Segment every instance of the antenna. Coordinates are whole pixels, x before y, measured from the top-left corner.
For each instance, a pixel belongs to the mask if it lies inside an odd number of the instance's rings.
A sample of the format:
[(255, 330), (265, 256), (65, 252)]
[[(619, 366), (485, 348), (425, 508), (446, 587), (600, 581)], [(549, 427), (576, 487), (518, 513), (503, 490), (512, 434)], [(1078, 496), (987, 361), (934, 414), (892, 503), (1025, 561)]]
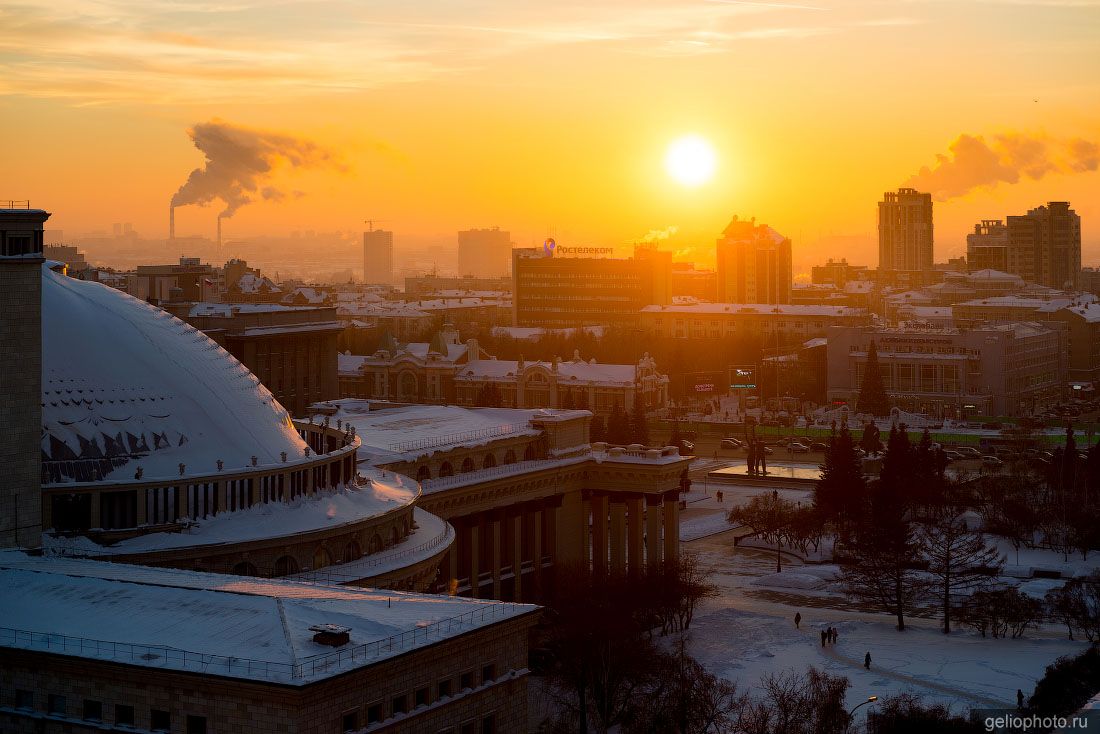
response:
[(382, 219), (369, 219), (364, 221), (364, 223), (367, 223), (369, 227), (369, 231), (374, 231), (374, 222), (384, 222), (389, 221)]

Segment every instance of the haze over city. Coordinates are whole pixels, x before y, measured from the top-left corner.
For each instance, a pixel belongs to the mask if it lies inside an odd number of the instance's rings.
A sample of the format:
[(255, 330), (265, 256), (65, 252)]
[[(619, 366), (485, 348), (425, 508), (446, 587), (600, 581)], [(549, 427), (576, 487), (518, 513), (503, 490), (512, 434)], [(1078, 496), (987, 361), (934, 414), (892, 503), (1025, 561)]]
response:
[(0, 733), (29, 734), (117, 731), (176, 734), (959, 734), (1083, 731), (1100, 722), (1100, 0), (567, 0), (542, 4), (497, 0), (17, 0), (0, 8)]

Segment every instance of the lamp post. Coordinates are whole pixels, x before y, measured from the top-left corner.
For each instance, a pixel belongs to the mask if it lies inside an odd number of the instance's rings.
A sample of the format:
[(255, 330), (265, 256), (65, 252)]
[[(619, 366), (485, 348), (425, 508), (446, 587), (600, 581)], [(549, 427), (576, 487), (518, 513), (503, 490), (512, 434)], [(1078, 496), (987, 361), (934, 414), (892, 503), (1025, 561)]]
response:
[(850, 725), (854, 715), (854, 712), (863, 706), (877, 701), (878, 697), (877, 695), (872, 695), (867, 698), (867, 700), (862, 702), (849, 711), (849, 719), (845, 731), (846, 733), (850, 729)]

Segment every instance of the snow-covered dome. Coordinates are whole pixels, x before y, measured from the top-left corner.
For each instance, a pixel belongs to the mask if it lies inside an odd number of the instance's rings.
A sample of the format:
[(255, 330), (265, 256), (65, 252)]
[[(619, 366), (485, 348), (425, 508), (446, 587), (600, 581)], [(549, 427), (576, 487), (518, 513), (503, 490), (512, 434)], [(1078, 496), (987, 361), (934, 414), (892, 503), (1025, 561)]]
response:
[(285, 451), (289, 462), (303, 457), (305, 447), (287, 412), (248, 369), (205, 334), (164, 311), (103, 284), (73, 279), (44, 267), (42, 287), (42, 443), (44, 477), (48, 482), (132, 479), (140, 466), (143, 479), (179, 476), (182, 462), (185, 476), (214, 473), (219, 459), (227, 472), (251, 466), (253, 456), (259, 465), (279, 463)]

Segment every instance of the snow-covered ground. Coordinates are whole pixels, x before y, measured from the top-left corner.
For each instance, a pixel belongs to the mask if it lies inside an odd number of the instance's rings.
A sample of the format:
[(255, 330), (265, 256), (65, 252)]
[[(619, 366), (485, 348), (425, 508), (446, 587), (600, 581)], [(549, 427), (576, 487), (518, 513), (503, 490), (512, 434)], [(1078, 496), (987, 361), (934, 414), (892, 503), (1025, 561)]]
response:
[[(907, 631), (897, 632), (893, 618), (861, 608), (844, 597), (839, 588), (837, 566), (829, 564), (809, 564), (785, 554), (782, 573), (775, 573), (775, 552), (733, 544), (744, 531), (722, 532), (728, 509), (772, 488), (696, 483), (687, 497), (687, 509), (681, 512), (682, 550), (697, 553), (721, 591), (719, 597), (703, 604), (690, 628), (690, 651), (709, 670), (756, 694), (763, 675), (788, 671), (803, 673), (810, 664), (851, 680), (848, 702), (851, 706), (871, 695), (886, 696), (906, 692), (918, 694), (930, 702), (948, 703), (960, 714), (970, 708), (1014, 707), (1017, 688), (1030, 695), (1047, 666), (1060, 656), (1080, 653), (1086, 644), (1066, 640), (1064, 628), (1053, 626), (1031, 631), (1021, 640), (984, 639), (964, 628), (944, 636), (938, 619), (914, 617), (907, 621)], [(1065, 565), (1061, 555), (1037, 549), (1020, 549), (1021, 566), (1059, 569)], [(1006, 579), (1038, 598), (1065, 581), (1042, 579)], [(1071, 558), (1069, 571), (1081, 572), (1100, 565), (1100, 554), (1091, 554), (1087, 562)], [(839, 629), (838, 645), (821, 648), (819, 632), (829, 625)], [(791, 501), (810, 502), (810, 491), (779, 489), (780, 494)], [(1014, 562), (1014, 551), (1006, 542), (1001, 550)], [(794, 628), (794, 613), (802, 613), (801, 631)], [(871, 653), (871, 671), (863, 669), (864, 655)], [(723, 490), (723, 503), (716, 502), (715, 489)]]

